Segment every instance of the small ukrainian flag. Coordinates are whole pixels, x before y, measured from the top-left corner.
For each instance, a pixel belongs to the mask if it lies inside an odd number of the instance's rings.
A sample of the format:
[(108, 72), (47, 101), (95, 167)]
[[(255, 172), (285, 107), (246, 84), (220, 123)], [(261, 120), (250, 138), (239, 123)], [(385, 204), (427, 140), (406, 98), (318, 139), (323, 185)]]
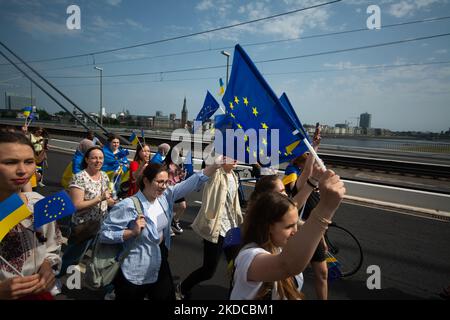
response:
[(224, 93), (224, 84), (222, 78), (220, 78), (219, 81), (220, 88), (219, 91), (219, 95), (223, 95)]
[(136, 146), (139, 142), (139, 140), (137, 136), (133, 131), (129, 139), (129, 140), (131, 144), (131, 145)]
[(33, 109), (32, 106), (28, 106), (26, 107), (25, 107), (22, 109), (23, 113), (24, 116), (28, 118), (30, 115)]
[(0, 241), (6, 236), (11, 229), (19, 223), (26, 218), (31, 215), (31, 211), (27, 207), (23, 201), (18, 194), (14, 193), (13, 195), (7, 198), (7, 199), (0, 203)]

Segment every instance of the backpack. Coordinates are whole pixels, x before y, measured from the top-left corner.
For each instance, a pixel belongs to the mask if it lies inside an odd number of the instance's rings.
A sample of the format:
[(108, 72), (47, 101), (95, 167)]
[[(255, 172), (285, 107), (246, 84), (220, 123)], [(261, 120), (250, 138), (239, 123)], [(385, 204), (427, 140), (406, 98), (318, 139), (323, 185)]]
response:
[[(140, 236), (136, 237), (133, 242), (127, 250), (123, 250), (123, 243), (111, 244), (105, 244), (100, 241), (100, 232), (98, 232), (93, 245), (93, 252), (91, 261), (86, 266), (86, 271), (84, 281), (86, 286), (93, 289), (99, 289), (108, 285), (114, 280), (121, 265), (131, 250), (135, 247), (137, 240)], [(138, 213), (138, 215), (143, 215), (143, 209), (141, 204), (137, 197), (133, 196), (131, 198)]]

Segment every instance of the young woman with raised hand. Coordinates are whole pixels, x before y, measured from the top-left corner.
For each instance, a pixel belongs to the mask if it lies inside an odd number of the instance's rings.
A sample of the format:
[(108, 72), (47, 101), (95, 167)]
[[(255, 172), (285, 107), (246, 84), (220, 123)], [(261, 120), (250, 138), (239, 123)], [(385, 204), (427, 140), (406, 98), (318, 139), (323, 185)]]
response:
[(310, 217), (298, 231), (298, 210), (296, 203), (283, 194), (275, 192), (263, 193), (251, 202), (245, 216), (242, 228), (243, 246), (236, 259), (231, 299), (302, 299), (300, 291), (302, 281), (297, 276), (306, 268), (318, 244), (328, 227), (345, 193), (344, 184), (333, 171), (326, 171), (322, 176), (319, 183), (319, 187), (321, 194), (321, 201), (313, 211)]
[(171, 242), (170, 232), (173, 215), (174, 202), (200, 187), (217, 169), (217, 165), (210, 166), (174, 186), (169, 186), (169, 180), (167, 168), (158, 164), (150, 163), (144, 170), (140, 183), (140, 189), (135, 196), (142, 208), (143, 215), (139, 215), (132, 198), (126, 198), (114, 206), (103, 223), (100, 235), (100, 241), (104, 243), (124, 243), (125, 250), (131, 247), (130, 252), (121, 265), (121, 268), (113, 282), (117, 300), (142, 300), (146, 297), (152, 300), (175, 300), (175, 290), (172, 276), (168, 261), (168, 252)]

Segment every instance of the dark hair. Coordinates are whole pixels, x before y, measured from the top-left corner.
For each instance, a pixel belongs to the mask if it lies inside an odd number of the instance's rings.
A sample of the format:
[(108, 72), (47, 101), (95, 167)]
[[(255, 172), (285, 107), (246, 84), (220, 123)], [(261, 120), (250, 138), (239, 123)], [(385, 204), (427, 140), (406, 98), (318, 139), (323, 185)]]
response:
[(16, 143), (26, 145), (30, 147), (33, 151), (34, 154), (34, 148), (31, 142), (23, 133), (19, 132), (8, 132), (10, 131), (2, 132), (4, 131), (0, 132), (0, 143)]
[(145, 177), (150, 182), (152, 182), (158, 173), (166, 171), (167, 173), (167, 166), (154, 163), (149, 163), (146, 168), (145, 168), (139, 183), (139, 188), (141, 191), (145, 188), (144, 179)]
[(242, 228), (243, 238), (243, 245), (254, 242), (266, 249), (271, 249), (267, 251), (272, 251), (273, 247), (267, 247), (268, 244), (271, 243), (269, 233), (269, 226), (282, 220), (283, 217), (291, 206), (296, 206), (296, 203), (287, 196), (277, 192), (262, 192), (256, 197), (255, 201), (251, 202), (247, 211)]
[(139, 143), (136, 148), (136, 150), (135, 155), (133, 160), (135, 161), (139, 161), (141, 160), (139, 156), (139, 152), (146, 146), (150, 148), (149, 145), (143, 143)]
[[(273, 254), (277, 253), (277, 249), (270, 238), (270, 226), (277, 222), (281, 221), (291, 207), (296, 208), (296, 203), (286, 196), (277, 192), (264, 192), (259, 194), (255, 201), (251, 202), (244, 218), (242, 229), (242, 246), (251, 243), (255, 243), (260, 247)], [(291, 276), (288, 278), (277, 281), (277, 290), (281, 299), (298, 299), (303, 296), (298, 292)], [(258, 292), (257, 299), (265, 296), (270, 288), (269, 284), (264, 284)]]
[(118, 139), (120, 143), (120, 139), (119, 135), (112, 133), (111, 132), (108, 136), (108, 140), (106, 141), (111, 142), (113, 141), (111, 140)]
[(89, 157), (90, 153), (94, 150), (100, 150), (104, 155), (103, 149), (98, 146), (94, 146), (90, 148), (84, 153), (84, 155), (82, 164), (82, 168), (85, 169), (87, 168), (87, 160)]
[(90, 131), (87, 131), (85, 136), (86, 138), (93, 137), (95, 136), (94, 132), (92, 130), (88, 130)]
[(276, 181), (279, 180), (278, 176), (276, 175), (265, 175), (267, 176), (263, 176), (256, 182), (254, 190), (251, 195), (250, 198), (250, 202), (254, 201), (261, 193), (270, 192), (274, 190), (276, 185)]

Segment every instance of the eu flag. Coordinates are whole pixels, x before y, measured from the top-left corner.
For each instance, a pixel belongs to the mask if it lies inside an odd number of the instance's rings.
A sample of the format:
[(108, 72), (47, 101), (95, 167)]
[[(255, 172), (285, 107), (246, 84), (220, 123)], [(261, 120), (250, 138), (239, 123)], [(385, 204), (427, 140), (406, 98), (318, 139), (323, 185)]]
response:
[(283, 93), (279, 100), (280, 100), (281, 104), (285, 110), (290, 116), (291, 118), (294, 122), (296, 126), (296, 127), (307, 140), (311, 143), (309, 136), (303, 126), (294, 109), (291, 103), (286, 94), (287, 93)]
[[(261, 164), (268, 165), (267, 161), (270, 157), (270, 165), (286, 162), (302, 154), (307, 150), (306, 146), (301, 148), (303, 136), (294, 121), (256, 67), (240, 45), (236, 45), (234, 55), (230, 80), (222, 100), (226, 108), (227, 116), (233, 118), (233, 129), (241, 129), (246, 133), (242, 136), (245, 143), (245, 162), (254, 163), (253, 159), (258, 159)], [(256, 138), (247, 135), (247, 129), (255, 129)], [(276, 133), (274, 129), (278, 129), (278, 137)], [(275, 151), (279, 155), (273, 154)]]
[(18, 194), (15, 193), (0, 203), (0, 242), (6, 235), (10, 230), (24, 219), (31, 215), (30, 211), (22, 200)]
[(199, 121), (203, 122), (207, 120), (216, 112), (219, 107), (219, 104), (209, 91), (207, 91), (203, 106), (196, 118), (195, 121)]
[(34, 206), (34, 225), (35, 229), (40, 227), (51, 222), (73, 214), (76, 210), (68, 194), (64, 191), (59, 192), (38, 201)]

